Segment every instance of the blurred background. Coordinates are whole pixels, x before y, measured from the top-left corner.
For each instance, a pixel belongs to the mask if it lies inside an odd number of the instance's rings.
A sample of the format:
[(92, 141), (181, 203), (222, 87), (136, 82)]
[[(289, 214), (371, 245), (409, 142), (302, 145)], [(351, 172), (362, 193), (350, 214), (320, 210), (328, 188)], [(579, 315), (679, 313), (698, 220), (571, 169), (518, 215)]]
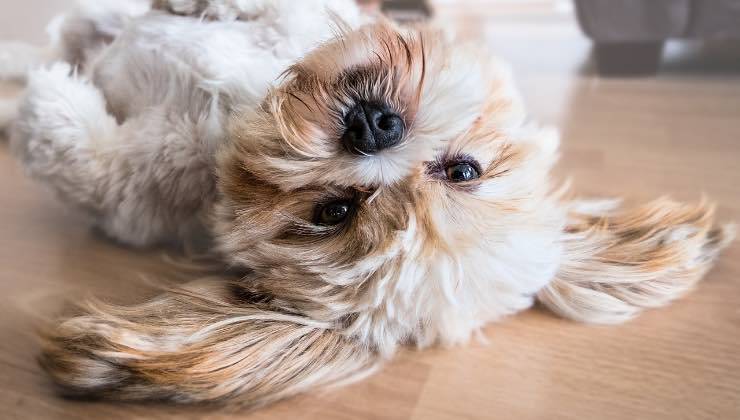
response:
[[(557, 127), (562, 133), (562, 160), (555, 172), (560, 179), (571, 178), (577, 196), (625, 197), (630, 204), (666, 195), (693, 202), (705, 194), (718, 202), (718, 218), (723, 221), (740, 220), (740, 0), (472, 0), (386, 1), (362, 0), (363, 8), (381, 8), (396, 19), (408, 22), (428, 21), (458, 35), (460, 42), (473, 42), (509, 62), (533, 121)], [(486, 331), (493, 345), (431, 351), (400, 357), (378, 376), (339, 391), (285, 402), (260, 412), (257, 418), (337, 419), (342, 418), (476, 418), (557, 419), (580, 418), (619, 419), (740, 419), (740, 247), (735, 242), (695, 293), (667, 309), (647, 313), (635, 321), (619, 327), (591, 327), (565, 322), (534, 310), (491, 327)], [(102, 403), (83, 405), (56, 399), (36, 366), (31, 314), (56, 312), (62, 304), (51, 292), (70, 290), (113, 296), (125, 295), (130, 277), (170, 272), (158, 254), (124, 249), (90, 234), (83, 222), (27, 178), (10, 156), (6, 142), (0, 140), (0, 418), (197, 418), (199, 411), (155, 406), (118, 407)], [(70, 8), (74, 0), (0, 0), (0, 40), (15, 39), (44, 45), (44, 27), (53, 16)], [(12, 83), (0, 83), (0, 95), (11, 95), (20, 89)]]

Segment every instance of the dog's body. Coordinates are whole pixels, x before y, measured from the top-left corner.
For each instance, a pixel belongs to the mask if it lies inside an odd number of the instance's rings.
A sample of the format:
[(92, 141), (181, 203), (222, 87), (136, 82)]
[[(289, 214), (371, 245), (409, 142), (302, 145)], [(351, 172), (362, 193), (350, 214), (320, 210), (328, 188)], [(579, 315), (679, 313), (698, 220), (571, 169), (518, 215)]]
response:
[(704, 205), (685, 206), (663, 200), (632, 211), (620, 211), (614, 202), (566, 202), (552, 190), (548, 172), (557, 159), (557, 134), (525, 123), (523, 109), (504, 68), (466, 48), (454, 46), (433, 30), (406, 30), (361, 15), (352, 3), (339, 1), (154, 1), (155, 12), (136, 2), (130, 7), (81, 9), (63, 22), (55, 56), (80, 68), (78, 75), (65, 62), (32, 71), (12, 131), (12, 146), (30, 173), (88, 214), (106, 233), (123, 242), (141, 247), (176, 238), (183, 243), (206, 231), (225, 260), (253, 271), (237, 285), (192, 285), (135, 308), (91, 307), (88, 315), (66, 320), (48, 334), (43, 363), (55, 380), (71, 392), (129, 399), (168, 398), (184, 401), (210, 401), (240, 395), (246, 403), (264, 403), (314, 386), (359, 377), (407, 342), (421, 346), (461, 343), (486, 323), (528, 308), (536, 299), (566, 317), (589, 322), (621, 322), (647, 307), (660, 306), (688, 291), (732, 236), (727, 228), (713, 228), (711, 209)]

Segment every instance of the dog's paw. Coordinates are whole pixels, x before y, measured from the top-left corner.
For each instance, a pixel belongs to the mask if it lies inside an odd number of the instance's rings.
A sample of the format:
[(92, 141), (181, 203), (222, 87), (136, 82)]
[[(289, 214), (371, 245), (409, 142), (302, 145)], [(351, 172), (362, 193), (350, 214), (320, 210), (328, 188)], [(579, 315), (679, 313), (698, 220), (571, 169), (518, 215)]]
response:
[(114, 118), (107, 114), (105, 103), (102, 93), (89, 82), (74, 74), (72, 67), (66, 63), (56, 63), (49, 67), (33, 71), (29, 75), (26, 92), (20, 101), (16, 118), (10, 130), (10, 148), (23, 164), (28, 174), (45, 182), (60, 196), (85, 208), (94, 208), (96, 199), (95, 194), (96, 182), (104, 171), (99, 151), (112, 142), (117, 124)]
[(50, 164), (49, 160), (64, 158), (72, 159), (76, 150), (91, 146), (108, 138), (116, 122), (107, 114), (104, 96), (91, 83), (74, 74), (70, 64), (59, 62), (47, 67), (29, 73), (27, 90), (19, 105), (16, 128), (13, 138), (14, 149), (24, 161), (42, 161)]

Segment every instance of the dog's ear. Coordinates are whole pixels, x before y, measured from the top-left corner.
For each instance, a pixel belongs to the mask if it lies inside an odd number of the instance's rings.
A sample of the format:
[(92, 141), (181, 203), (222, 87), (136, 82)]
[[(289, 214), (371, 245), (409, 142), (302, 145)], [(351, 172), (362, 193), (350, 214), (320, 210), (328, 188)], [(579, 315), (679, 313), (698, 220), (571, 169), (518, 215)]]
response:
[(559, 315), (579, 321), (595, 323), (618, 323), (629, 319), (647, 308), (660, 307), (685, 294), (703, 276), (719, 253), (734, 237), (734, 226), (713, 227), (713, 207), (703, 202), (697, 205), (684, 205), (665, 199), (661, 199), (629, 211), (620, 210), (616, 202), (575, 202), (570, 205), (569, 222), (564, 233), (564, 261), (555, 279), (538, 294), (539, 301)]
[(358, 379), (372, 370), (378, 360), (373, 352), (333, 330), (331, 325), (272, 309), (258, 299), (256, 303), (237, 303), (231, 300), (234, 291), (224, 285), (193, 284), (179, 290), (171, 290), (147, 303), (128, 308), (99, 304), (89, 304), (84, 315), (67, 319), (45, 332), (41, 364), (66, 395), (81, 397), (101, 397), (126, 400), (168, 399), (183, 402), (216, 402), (234, 398), (235, 402), (251, 406), (263, 404), (319, 386)]

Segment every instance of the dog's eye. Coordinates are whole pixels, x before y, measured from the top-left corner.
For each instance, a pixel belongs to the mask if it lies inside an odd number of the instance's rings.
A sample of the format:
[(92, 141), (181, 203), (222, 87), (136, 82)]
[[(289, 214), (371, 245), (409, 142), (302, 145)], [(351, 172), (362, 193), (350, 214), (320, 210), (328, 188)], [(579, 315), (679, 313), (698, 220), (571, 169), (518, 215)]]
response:
[(448, 179), (453, 182), (463, 182), (470, 181), (476, 179), (480, 176), (478, 171), (472, 163), (466, 162), (458, 162), (447, 167), (445, 172)]
[(315, 219), (315, 223), (319, 225), (330, 226), (337, 225), (346, 219), (350, 212), (352, 205), (350, 201), (344, 200), (338, 200), (319, 206), (317, 209)]

